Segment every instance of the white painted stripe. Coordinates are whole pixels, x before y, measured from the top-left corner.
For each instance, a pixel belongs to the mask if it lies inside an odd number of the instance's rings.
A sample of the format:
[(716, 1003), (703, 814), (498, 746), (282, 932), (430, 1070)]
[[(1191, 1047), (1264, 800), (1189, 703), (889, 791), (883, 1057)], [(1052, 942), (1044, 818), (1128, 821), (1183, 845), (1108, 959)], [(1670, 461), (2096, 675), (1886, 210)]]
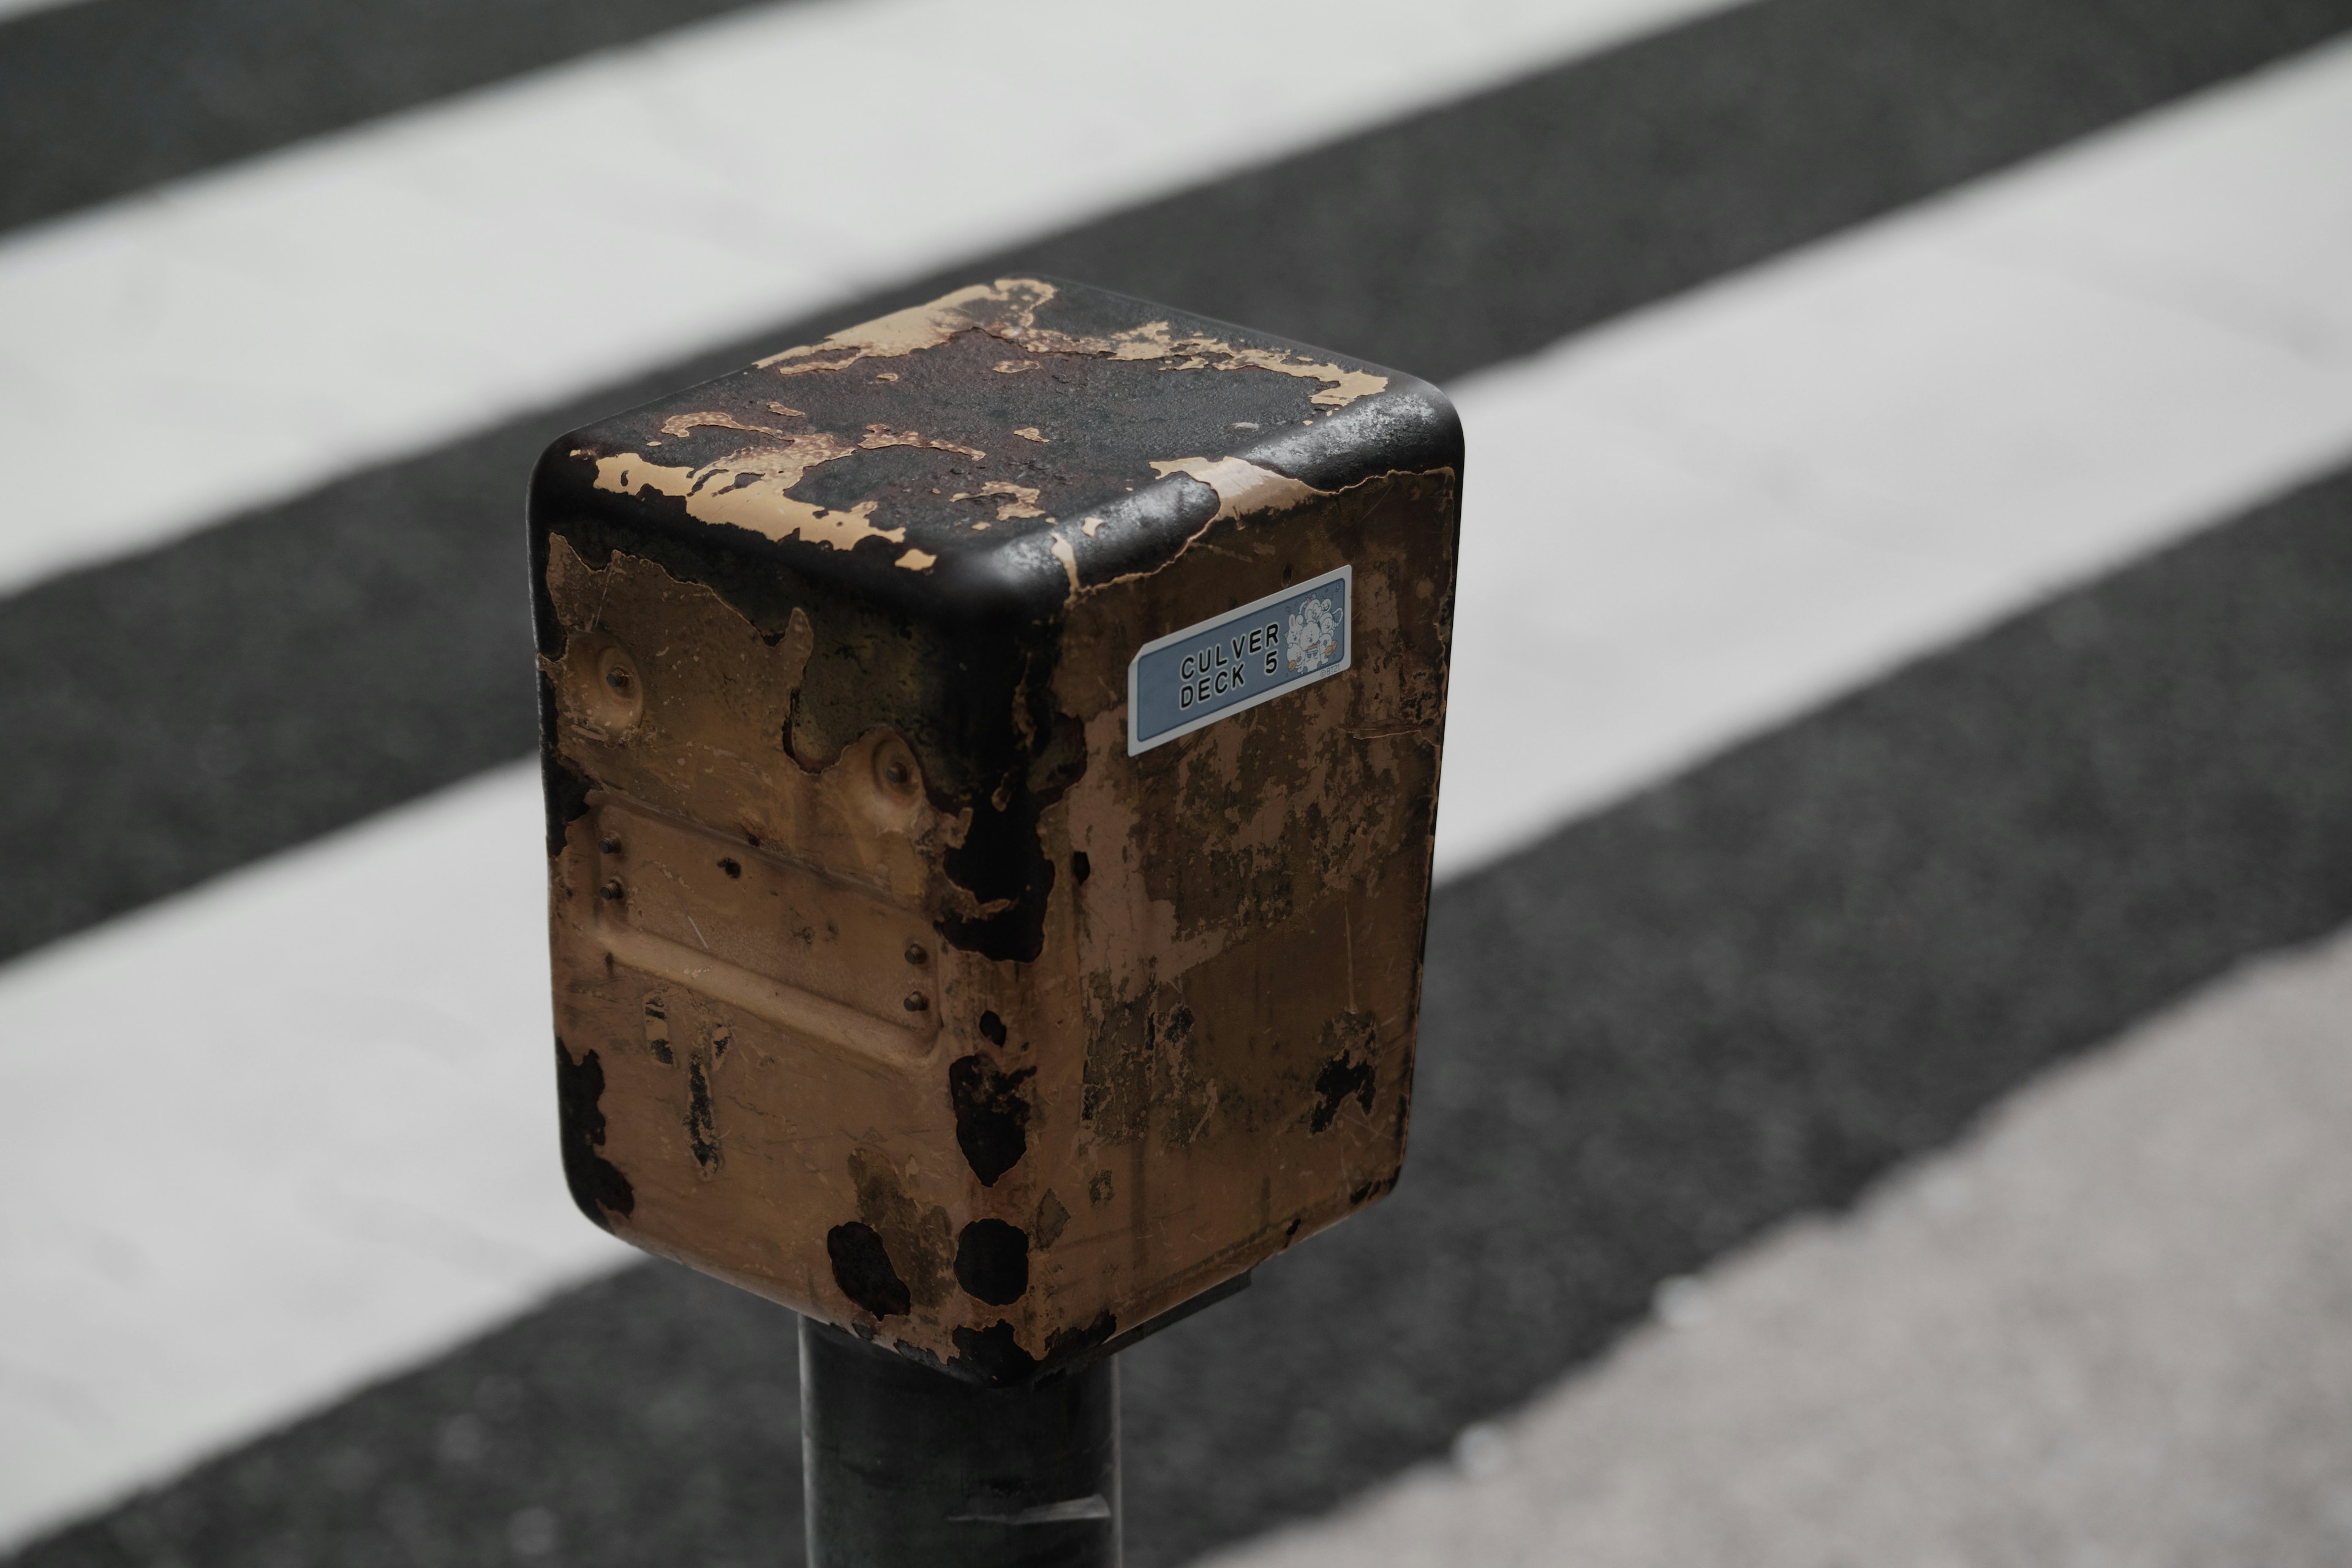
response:
[[(1474, 450), (1444, 853), (1456, 866), (1511, 837), (1465, 837), (1465, 805), (1509, 817), (1517, 834), (1868, 674), (1980, 616), (2257, 496), (2345, 442), (2352, 235), (2343, 169), (2352, 50), (2336, 50), (2143, 123), (2128, 132), (1465, 388)], [(0, 1367), (28, 1396), (0, 1399), (0, 1537), (100, 1499), (489, 1322), (612, 1255), (556, 1190), (532, 787), (510, 771), (0, 970), (0, 1189), (39, 1196), (0, 1214)], [(1516, 446), (1577, 459), (1515, 468)]]
[(0, 1187), (13, 1195), (0, 1209), (0, 1539), (11, 1538), (442, 1348), (572, 1280), (636, 1255), (581, 1218), (563, 1189), (557, 1152), (545, 940), (543, 833), (534, 775), (515, 766), (47, 950), (0, 980)]
[(2352, 455), (2352, 47), (2338, 46), (1589, 335), (1458, 389), (1471, 451), (1438, 861), (1454, 873), (2031, 601)]
[(1574, 1564), (1579, 1568), (1814, 1568), (1821, 1564), (2129, 1563), (2147, 1568), (2352, 1562), (2352, 937), (2234, 976), (2013, 1099), (1979, 1137), (1893, 1180), (1848, 1218), (1804, 1220), (1660, 1296), (1660, 1319), (1513, 1419), (1465, 1432), (1452, 1467), (1425, 1468), (1314, 1524), (1215, 1557), (1207, 1568), (1402, 1568)]
[(1071, 0), (812, 0), (718, 20), (129, 199), (0, 244), (0, 468), (11, 474), (12, 505), (0, 522), (0, 588), (165, 538), (206, 521), (1025, 237), (1386, 118), (1724, 2), (1717, 0), (1169, 0), (1107, 5)]

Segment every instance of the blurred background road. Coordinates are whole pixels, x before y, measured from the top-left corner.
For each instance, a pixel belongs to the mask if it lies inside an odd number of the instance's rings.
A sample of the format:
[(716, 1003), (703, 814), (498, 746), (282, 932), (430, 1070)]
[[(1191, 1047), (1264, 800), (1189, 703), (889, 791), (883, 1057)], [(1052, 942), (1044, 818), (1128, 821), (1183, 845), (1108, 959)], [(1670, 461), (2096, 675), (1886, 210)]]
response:
[(67, 0), (0, 12), (0, 1552), (20, 1564), (798, 1562), (798, 1458), (791, 1323), (776, 1309), (617, 1247), (571, 1210), (554, 1163), (520, 496), (535, 449), (584, 418), (957, 284), (1016, 269), (1075, 277), (1399, 366), (1454, 393), (1470, 438), (1457, 645), (1412, 1158), (1389, 1202), (1261, 1270), (1252, 1289), (1124, 1357), (1130, 1562), (2324, 1563), (2352, 1560), (2352, 1312), (2342, 1119), (2352, 1100), (2352, 0), (1213, 0), (1102, 8), (1064, 0)]

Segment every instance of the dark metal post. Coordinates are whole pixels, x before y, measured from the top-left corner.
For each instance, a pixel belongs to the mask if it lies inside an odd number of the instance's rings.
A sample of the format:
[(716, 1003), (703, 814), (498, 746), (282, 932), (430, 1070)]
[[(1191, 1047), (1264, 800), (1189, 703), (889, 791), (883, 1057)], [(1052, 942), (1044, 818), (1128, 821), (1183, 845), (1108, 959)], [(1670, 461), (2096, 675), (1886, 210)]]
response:
[(1113, 1357), (1004, 1389), (967, 1382), (804, 1317), (800, 1323), (803, 1440), (809, 1568), (1115, 1568), (1120, 1560), (1117, 1373)]

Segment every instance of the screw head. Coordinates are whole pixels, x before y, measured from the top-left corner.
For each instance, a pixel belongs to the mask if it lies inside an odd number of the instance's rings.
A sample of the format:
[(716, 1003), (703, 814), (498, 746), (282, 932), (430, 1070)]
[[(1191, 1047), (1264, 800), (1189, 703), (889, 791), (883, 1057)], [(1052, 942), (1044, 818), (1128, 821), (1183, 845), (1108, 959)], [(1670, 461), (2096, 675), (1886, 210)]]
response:
[(919, 965), (927, 963), (929, 955), (926, 950), (920, 943), (910, 942), (905, 950), (905, 959), (909, 964)]
[(919, 1014), (928, 1010), (928, 998), (920, 993), (909, 993), (904, 999), (903, 1005), (908, 1012)]
[(574, 689), (582, 718), (593, 728), (614, 736), (633, 727), (642, 716), (645, 695), (633, 657), (622, 647), (601, 636), (583, 646), (577, 656), (583, 661)]
[(602, 884), (597, 890), (599, 897), (609, 901), (617, 901), (625, 898), (625, 888), (619, 879), (612, 879)]
[(886, 739), (878, 745), (873, 756), (871, 775), (885, 810), (894, 813), (916, 802), (920, 787), (918, 765), (910, 749), (894, 736)]

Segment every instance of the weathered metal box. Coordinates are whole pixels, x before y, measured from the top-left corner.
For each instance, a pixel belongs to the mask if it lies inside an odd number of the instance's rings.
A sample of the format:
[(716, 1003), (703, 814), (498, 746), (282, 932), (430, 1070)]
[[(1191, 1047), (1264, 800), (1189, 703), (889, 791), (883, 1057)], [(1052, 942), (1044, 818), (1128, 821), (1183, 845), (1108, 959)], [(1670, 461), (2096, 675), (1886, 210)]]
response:
[(548, 806), (554, 994), (565, 1171), (582, 1208), (629, 1241), (966, 1375), (1003, 1383), (1100, 1346), (1386, 1193), (1404, 1152), (1444, 700), (1462, 462), (1458, 421), (1435, 390), (1402, 376), (1097, 290), (1018, 278), (961, 289), (565, 437), (539, 463), (530, 504)]

